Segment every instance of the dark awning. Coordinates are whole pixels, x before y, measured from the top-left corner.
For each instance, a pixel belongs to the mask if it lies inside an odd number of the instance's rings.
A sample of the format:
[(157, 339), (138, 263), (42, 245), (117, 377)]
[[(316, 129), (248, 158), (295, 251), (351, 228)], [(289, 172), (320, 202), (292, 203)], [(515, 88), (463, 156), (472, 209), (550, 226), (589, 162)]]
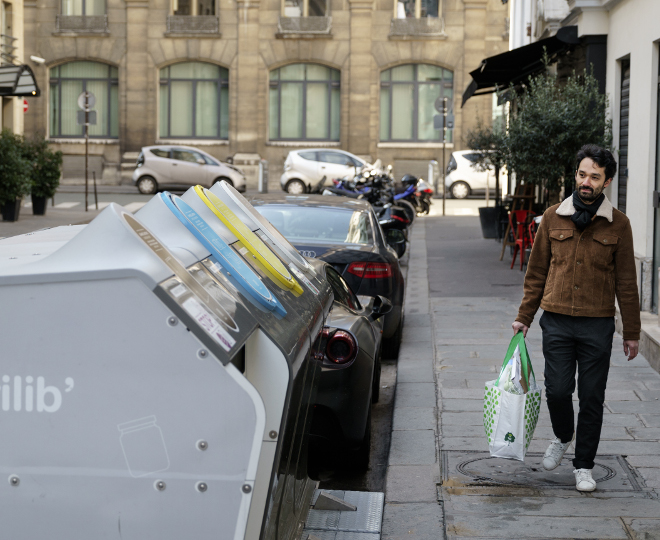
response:
[(545, 50), (552, 64), (560, 55), (564, 54), (574, 45), (579, 43), (576, 26), (567, 26), (559, 29), (556, 35), (504, 53), (482, 60), (480, 67), (470, 73), (473, 79), (463, 95), (462, 107), (471, 96), (493, 93), (512, 84), (516, 85), (525, 80), (531, 75), (541, 72), (544, 68), (543, 55)]
[(33, 73), (30, 67), (26, 65), (5, 65), (0, 67), (0, 96), (36, 97), (40, 96), (40, 90), (38, 86)]

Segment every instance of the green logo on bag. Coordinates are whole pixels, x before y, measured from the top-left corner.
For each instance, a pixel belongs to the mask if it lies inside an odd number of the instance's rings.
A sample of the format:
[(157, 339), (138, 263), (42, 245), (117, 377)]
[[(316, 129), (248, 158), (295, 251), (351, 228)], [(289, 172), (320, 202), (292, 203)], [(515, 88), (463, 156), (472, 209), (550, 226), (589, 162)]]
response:
[(515, 441), (515, 437), (512, 433), (508, 432), (503, 439), (509, 443), (509, 445)]

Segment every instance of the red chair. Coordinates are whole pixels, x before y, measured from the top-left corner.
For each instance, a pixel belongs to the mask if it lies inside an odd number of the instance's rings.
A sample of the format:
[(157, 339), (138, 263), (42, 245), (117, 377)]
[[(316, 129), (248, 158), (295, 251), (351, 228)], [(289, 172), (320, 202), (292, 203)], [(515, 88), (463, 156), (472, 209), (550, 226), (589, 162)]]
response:
[(525, 233), (528, 226), (528, 218), (535, 215), (534, 212), (526, 210), (515, 210), (510, 212), (509, 217), (509, 221), (510, 229), (514, 239), (515, 244), (513, 257), (510, 269), (513, 268), (517, 254), (520, 253), (520, 269), (523, 270), (524, 258), (525, 250), (532, 245), (532, 238)]

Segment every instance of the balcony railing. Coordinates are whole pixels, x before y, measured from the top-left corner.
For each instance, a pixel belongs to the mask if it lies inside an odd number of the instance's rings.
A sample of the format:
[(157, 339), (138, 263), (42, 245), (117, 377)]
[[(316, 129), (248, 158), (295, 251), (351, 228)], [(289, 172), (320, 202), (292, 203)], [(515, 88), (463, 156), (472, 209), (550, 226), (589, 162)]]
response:
[(219, 34), (219, 20), (217, 16), (209, 15), (190, 16), (182, 15), (170, 15), (167, 19), (167, 33), (174, 34)]
[(421, 18), (412, 18), (392, 19), (389, 37), (429, 37), (442, 38), (446, 37), (444, 25), (444, 19), (433, 17), (425, 17)]
[(317, 35), (321, 36), (330, 34), (331, 30), (332, 17), (326, 16), (290, 17), (279, 16), (278, 27), (279, 34), (292, 36), (299, 35), (303, 36), (308, 35), (312, 36)]
[(62, 32), (91, 33), (108, 33), (108, 26), (107, 15), (94, 16), (78, 15), (57, 15), (56, 19), (57, 31)]

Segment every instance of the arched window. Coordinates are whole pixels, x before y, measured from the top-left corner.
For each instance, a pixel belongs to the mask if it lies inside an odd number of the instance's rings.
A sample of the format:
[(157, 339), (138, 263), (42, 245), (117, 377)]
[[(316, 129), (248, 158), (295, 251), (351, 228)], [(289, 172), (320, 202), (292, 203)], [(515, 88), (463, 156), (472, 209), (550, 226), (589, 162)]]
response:
[(272, 71), (270, 75), (269, 118), (269, 132), (270, 140), (296, 140), (339, 141), (340, 109), (340, 71), (316, 64), (292, 64)]
[(89, 125), (89, 136), (95, 138), (118, 138), (118, 71), (116, 67), (101, 63), (88, 61), (74, 61), (50, 69), (50, 137), (84, 137), (84, 126), (77, 124), (77, 112), (80, 110), (77, 103), (78, 96), (84, 91), (90, 91), (95, 96), (95, 104), (93, 108), (96, 112), (97, 120), (96, 125)]
[(184, 62), (171, 65), (160, 70), (160, 96), (159, 130), (161, 138), (194, 138), (227, 139), (229, 122), (228, 89), (228, 70), (213, 64), (198, 62)]
[[(448, 97), (448, 107), (452, 109), (453, 93), (453, 73), (446, 69), (426, 64), (408, 64), (386, 70), (381, 73), (380, 106), (380, 141), (411, 142), (440, 141), (442, 136), (441, 131), (434, 129), (433, 118), (438, 113), (434, 108), (434, 102), (439, 97)], [(450, 128), (447, 132), (447, 142), (452, 142), (453, 132)]]

